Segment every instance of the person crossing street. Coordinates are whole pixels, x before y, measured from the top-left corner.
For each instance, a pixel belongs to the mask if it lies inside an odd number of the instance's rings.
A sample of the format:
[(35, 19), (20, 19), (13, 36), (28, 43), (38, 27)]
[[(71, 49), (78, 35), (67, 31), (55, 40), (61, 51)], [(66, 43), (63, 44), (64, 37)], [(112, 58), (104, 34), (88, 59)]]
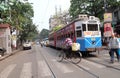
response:
[(116, 54), (118, 62), (119, 60), (118, 47), (119, 46), (118, 43), (119, 43), (117, 37), (115, 37), (115, 34), (112, 34), (112, 38), (110, 39), (109, 44), (110, 52), (109, 53), (111, 58), (110, 62), (111, 60), (111, 63), (114, 63), (114, 51)]

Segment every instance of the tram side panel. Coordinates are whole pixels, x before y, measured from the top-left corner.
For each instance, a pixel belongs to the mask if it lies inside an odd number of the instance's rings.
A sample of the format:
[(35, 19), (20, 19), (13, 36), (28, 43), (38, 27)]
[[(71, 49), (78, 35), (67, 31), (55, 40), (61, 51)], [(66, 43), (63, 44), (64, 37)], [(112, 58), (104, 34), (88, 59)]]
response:
[(80, 51), (86, 51), (85, 44), (85, 39), (83, 38), (78, 38), (77, 37), (76, 42), (80, 44)]
[(54, 34), (49, 35), (49, 46), (55, 48), (56, 48), (56, 33), (52, 33)]

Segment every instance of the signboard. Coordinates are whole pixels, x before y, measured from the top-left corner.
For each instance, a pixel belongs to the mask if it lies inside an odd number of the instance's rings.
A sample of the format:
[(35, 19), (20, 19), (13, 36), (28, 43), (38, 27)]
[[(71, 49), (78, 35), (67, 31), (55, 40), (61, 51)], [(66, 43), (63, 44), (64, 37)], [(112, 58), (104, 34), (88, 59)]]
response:
[(104, 16), (104, 22), (111, 22), (112, 20), (112, 13), (105, 13)]
[(84, 36), (87, 37), (96, 36), (100, 36), (100, 35), (99, 31), (84, 31)]
[(111, 23), (105, 23), (104, 26), (104, 36), (106, 37), (110, 37), (112, 34), (112, 30)]

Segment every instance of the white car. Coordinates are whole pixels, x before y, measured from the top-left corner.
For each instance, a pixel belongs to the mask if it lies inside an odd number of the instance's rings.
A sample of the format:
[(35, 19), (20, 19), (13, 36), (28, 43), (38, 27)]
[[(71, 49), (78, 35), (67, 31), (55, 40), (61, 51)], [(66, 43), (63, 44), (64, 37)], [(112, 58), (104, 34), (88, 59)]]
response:
[(29, 42), (25, 42), (23, 45), (23, 50), (30, 49), (31, 49), (31, 43)]

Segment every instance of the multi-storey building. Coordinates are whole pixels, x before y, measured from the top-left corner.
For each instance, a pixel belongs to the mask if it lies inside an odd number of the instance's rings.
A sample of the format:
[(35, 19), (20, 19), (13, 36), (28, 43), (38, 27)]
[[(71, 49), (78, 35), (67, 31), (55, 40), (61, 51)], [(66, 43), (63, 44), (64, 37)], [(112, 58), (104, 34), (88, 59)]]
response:
[(113, 21), (117, 22), (116, 23), (116, 25), (119, 21), (120, 23), (120, 7), (119, 7), (113, 11)]
[(113, 11), (113, 21), (115, 24), (115, 31), (120, 34), (120, 7), (119, 7)]
[(49, 20), (49, 29), (52, 30), (55, 26), (59, 26), (60, 25), (64, 26), (71, 21), (70, 18), (70, 17), (69, 13), (65, 12), (67, 13), (63, 13), (57, 14), (55, 15), (50, 17)]

